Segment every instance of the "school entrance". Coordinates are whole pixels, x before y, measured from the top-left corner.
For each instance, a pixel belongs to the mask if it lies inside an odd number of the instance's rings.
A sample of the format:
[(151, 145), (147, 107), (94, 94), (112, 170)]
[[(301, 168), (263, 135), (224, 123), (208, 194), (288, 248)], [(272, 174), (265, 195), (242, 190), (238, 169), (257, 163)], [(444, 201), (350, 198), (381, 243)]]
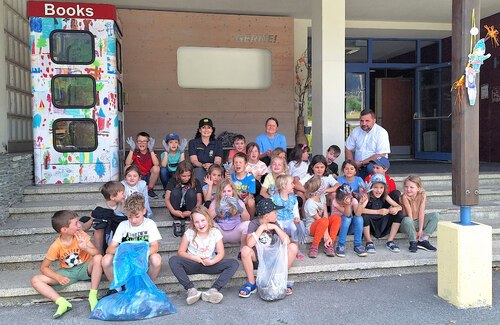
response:
[(365, 108), (370, 108), (375, 111), (378, 123), (388, 131), (391, 144), (391, 157), (435, 160), (451, 160), (451, 73), (450, 58), (442, 54), (442, 40), (402, 39), (346, 39), (346, 103), (345, 107), (346, 125), (346, 137), (355, 126), (359, 125), (359, 113)]

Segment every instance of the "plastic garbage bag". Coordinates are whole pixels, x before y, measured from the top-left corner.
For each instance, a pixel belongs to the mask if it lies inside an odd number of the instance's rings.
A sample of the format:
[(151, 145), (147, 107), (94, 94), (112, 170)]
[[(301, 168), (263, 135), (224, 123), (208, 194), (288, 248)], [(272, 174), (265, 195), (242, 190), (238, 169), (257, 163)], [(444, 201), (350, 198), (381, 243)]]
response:
[(256, 246), (259, 263), (256, 282), (259, 295), (263, 300), (270, 301), (279, 300), (285, 298), (287, 289), (288, 271), (288, 263), (287, 244), (282, 242), (276, 234), (275, 237), (274, 243), (270, 240), (262, 242), (256, 236), (254, 232), (253, 235), (256, 241)]
[(101, 298), (90, 316), (91, 319), (108, 320), (137, 320), (151, 318), (175, 313), (176, 309), (169, 300), (165, 292), (159, 290), (147, 274), (148, 267), (149, 243), (142, 241), (135, 242), (125, 242), (120, 244), (115, 253), (113, 266), (114, 270), (114, 279), (109, 289), (117, 289), (124, 285), (126, 290)]

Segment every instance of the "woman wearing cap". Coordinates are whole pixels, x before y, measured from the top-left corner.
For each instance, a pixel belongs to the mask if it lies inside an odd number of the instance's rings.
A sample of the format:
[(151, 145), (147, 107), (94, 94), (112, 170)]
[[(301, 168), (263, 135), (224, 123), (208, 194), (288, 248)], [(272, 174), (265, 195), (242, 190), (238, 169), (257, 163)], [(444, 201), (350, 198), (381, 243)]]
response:
[(266, 131), (262, 135), (257, 136), (256, 141), (259, 147), (261, 153), (259, 157), (262, 161), (269, 165), (273, 150), (277, 148), (281, 148), (287, 151), (287, 146), (286, 139), (284, 135), (277, 132), (279, 124), (277, 119), (274, 117), (269, 117), (266, 121), (265, 125)]
[(194, 167), (194, 172), (197, 179), (203, 184), (205, 176), (209, 167), (213, 164), (221, 164), (223, 153), (222, 142), (215, 139), (215, 129), (212, 120), (208, 118), (204, 118), (199, 121), (199, 126), (195, 138), (189, 141), (189, 149), (188, 149), (190, 161)]
[(185, 159), (184, 151), (187, 145), (187, 141), (184, 137), (179, 145), (179, 141), (180, 139), (178, 134), (174, 132), (167, 134), (165, 140), (162, 141), (162, 144), (165, 150), (161, 155), (160, 174), (160, 179), (165, 190), (169, 180), (174, 173), (177, 169), (178, 164)]

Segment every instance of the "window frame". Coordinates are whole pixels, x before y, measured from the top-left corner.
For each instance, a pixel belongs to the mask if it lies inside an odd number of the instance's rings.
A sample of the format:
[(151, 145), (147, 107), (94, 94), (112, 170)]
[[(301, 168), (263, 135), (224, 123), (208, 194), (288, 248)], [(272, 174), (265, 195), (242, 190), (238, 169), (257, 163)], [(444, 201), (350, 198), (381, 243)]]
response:
[[(96, 82), (95, 78), (91, 75), (75, 74), (56, 74), (58, 75), (54, 75), (51, 79), (51, 97), (52, 103), (56, 108), (65, 109), (84, 109), (93, 108), (96, 104), (97, 97), (96, 94)], [(84, 106), (61, 106), (55, 102), (54, 91), (54, 81), (58, 78), (65, 78), (88, 78), (92, 80), (93, 90), (93, 100), (92, 104)]]
[[(89, 31), (83, 30), (70, 30), (58, 29), (52, 31), (49, 36), (49, 45), (50, 57), (51, 61), (55, 63), (55, 64), (74, 65), (89, 65), (95, 61), (95, 35)], [(85, 62), (75, 62), (57, 61), (54, 59), (53, 52), (55, 39), (54, 39), (53, 35), (57, 33), (80, 34), (87, 34), (91, 36), (92, 44), (92, 57), (91, 61)]]
[[(94, 120), (90, 118), (59, 118), (55, 120), (54, 120), (52, 124), (52, 132), (53, 146), (54, 150), (61, 153), (76, 152), (92, 152), (98, 149), (98, 129), (97, 122)], [(94, 127), (95, 141), (93, 148), (85, 150), (80, 150), (82, 149), (76, 148), (79, 150), (62, 150), (57, 148), (56, 143), (56, 138), (55, 125), (61, 121), (74, 121), (79, 122), (77, 121), (84, 122), (90, 122), (92, 123)]]

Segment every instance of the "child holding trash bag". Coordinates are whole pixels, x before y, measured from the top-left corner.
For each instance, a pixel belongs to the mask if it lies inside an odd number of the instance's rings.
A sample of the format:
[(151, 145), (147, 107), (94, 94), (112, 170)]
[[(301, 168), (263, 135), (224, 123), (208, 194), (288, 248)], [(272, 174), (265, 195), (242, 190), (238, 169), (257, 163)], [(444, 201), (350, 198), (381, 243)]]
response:
[[(268, 198), (264, 198), (257, 203), (256, 210), (256, 219), (250, 221), (248, 228), (247, 243), (242, 249), (241, 254), (241, 258), (244, 270), (247, 277), (247, 281), (242, 287), (239, 292), (239, 296), (243, 298), (247, 298), (257, 290), (257, 284), (255, 280), (254, 270), (259, 267), (259, 260), (263, 256), (258, 256), (256, 246), (261, 245), (272, 247), (277, 244), (285, 244), (286, 252), (282, 258), (275, 260), (272, 256), (271, 261), (261, 260), (260, 263), (274, 262), (278, 261), (278, 268), (286, 266), (288, 270), (295, 259), (298, 250), (298, 246), (290, 241), (288, 235), (276, 224), (277, 218), (277, 210), (284, 208), (275, 205), (272, 200)], [(283, 290), (287, 296), (292, 294), (292, 288), (290, 284), (286, 283), (287, 273), (284, 281)], [(259, 274), (258, 282), (269, 280), (259, 268)], [(279, 291), (273, 300), (283, 298)], [(261, 291), (261, 297), (266, 300), (272, 300), (264, 298)]]
[[(272, 200), (276, 205), (285, 207), (282, 209), (278, 210), (277, 222), (280, 226), (290, 237), (292, 242), (297, 244), (304, 243), (307, 236), (306, 230), (303, 221), (300, 220), (300, 216), (297, 195), (294, 194), (294, 178), (290, 175), (279, 175), (275, 181), (278, 192), (272, 196)], [(296, 258), (301, 259), (305, 257), (299, 250)]]
[[(238, 268), (238, 263), (236, 259), (224, 259), (224, 247), (220, 230), (214, 226), (214, 222), (205, 206), (198, 206), (193, 209), (190, 217), (191, 227), (185, 231), (179, 247), (177, 256), (172, 256), (169, 260), (170, 267), (174, 275), (187, 291), (187, 304), (190, 305), (198, 301), (201, 295), (202, 300), (213, 303), (218, 303), (223, 299), (223, 295), (219, 291), (231, 278)], [(198, 291), (187, 276), (192, 274), (219, 274), (219, 278), (215, 281), (209, 290), (205, 292)]]
[(102, 266), (107, 278), (110, 282), (113, 280), (114, 274), (113, 261), (116, 250), (120, 243), (130, 241), (144, 241), (148, 242), (150, 247), (149, 254), (149, 263), (148, 274), (154, 282), (160, 271), (161, 265), (161, 256), (158, 252), (159, 248), (159, 240), (162, 238), (154, 221), (145, 217), (146, 212), (145, 203), (145, 198), (139, 193), (135, 193), (128, 197), (125, 203), (125, 208), (128, 220), (121, 222), (116, 230), (112, 240), (106, 251), (106, 255), (102, 258)]

